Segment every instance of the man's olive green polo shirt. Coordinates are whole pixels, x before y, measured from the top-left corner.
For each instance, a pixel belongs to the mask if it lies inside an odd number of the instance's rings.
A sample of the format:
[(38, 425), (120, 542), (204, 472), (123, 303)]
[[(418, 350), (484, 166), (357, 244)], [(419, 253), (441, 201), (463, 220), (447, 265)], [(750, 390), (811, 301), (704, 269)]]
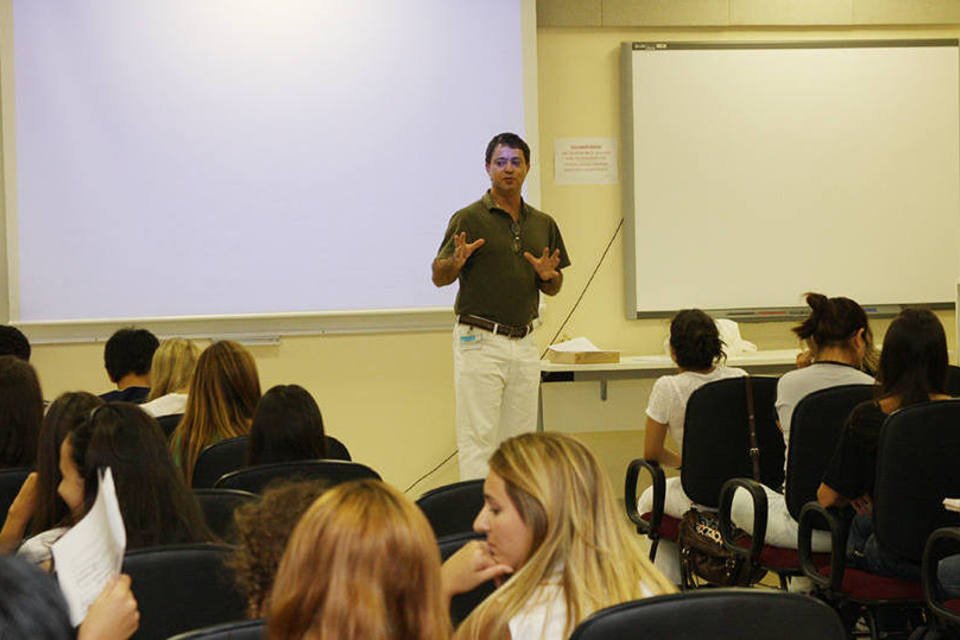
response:
[(516, 242), (510, 214), (497, 207), (488, 190), (481, 199), (458, 211), (451, 218), (438, 254), (439, 258), (450, 258), (454, 251), (454, 236), (465, 231), (468, 244), (482, 238), (486, 242), (472, 254), (459, 274), (459, 287), (454, 310), (459, 315), (475, 315), (506, 325), (525, 326), (538, 316), (538, 277), (533, 267), (522, 255), (526, 251), (540, 258), (545, 247), (552, 253), (556, 250), (560, 251), (559, 269), (569, 266), (570, 262), (558, 227), (551, 217), (522, 202), (519, 223), (519, 247)]

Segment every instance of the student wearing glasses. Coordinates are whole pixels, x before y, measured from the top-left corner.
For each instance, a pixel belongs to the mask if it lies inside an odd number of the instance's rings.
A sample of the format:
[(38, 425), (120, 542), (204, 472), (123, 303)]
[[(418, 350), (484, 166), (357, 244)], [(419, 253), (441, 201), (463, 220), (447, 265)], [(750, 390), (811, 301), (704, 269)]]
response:
[(562, 270), (570, 264), (558, 226), (550, 216), (531, 207), (522, 199), (522, 185), (529, 169), (530, 149), (518, 135), (505, 132), (494, 137), (486, 147), (485, 166), (492, 185), (481, 198), (452, 215), (432, 269), (432, 282), (439, 287), (460, 282), (455, 308), (458, 319), (453, 336), (457, 434), (461, 480), (486, 476), (488, 459), (501, 440), (532, 429), (536, 422), (539, 379), (539, 351), (532, 334), (532, 323), (538, 314), (539, 294), (556, 295), (563, 284)]

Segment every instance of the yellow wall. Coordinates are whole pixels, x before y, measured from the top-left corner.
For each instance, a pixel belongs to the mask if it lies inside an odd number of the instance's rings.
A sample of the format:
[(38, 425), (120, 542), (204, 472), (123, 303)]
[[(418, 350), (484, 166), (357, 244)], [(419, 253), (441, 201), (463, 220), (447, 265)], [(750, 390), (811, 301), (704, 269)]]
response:
[[(274, 384), (296, 382), (306, 387), (319, 401), (330, 433), (345, 441), (356, 459), (375, 467), (390, 482), (404, 490), (454, 452), (452, 369), (449, 332), (439, 332), (284, 338), (278, 346), (253, 346), (265, 389)], [(548, 301), (538, 339), (545, 347), (573, 306), (621, 219), (621, 185), (556, 186), (553, 182), (553, 140), (562, 137), (620, 137), (619, 46), (622, 41), (653, 39), (667, 40), (881, 38), (959, 37), (960, 27), (915, 28), (719, 29), (683, 29), (539, 28), (538, 33), (542, 206), (558, 220), (574, 265), (566, 273), (564, 291)], [(623, 288), (622, 236), (618, 236), (593, 282), (562, 332), (570, 336), (588, 335), (595, 343), (631, 354), (660, 352), (666, 332), (666, 320), (625, 320)], [(648, 382), (624, 381), (611, 384), (609, 401), (600, 403), (595, 383), (550, 384), (544, 391), (547, 427), (571, 431), (591, 431), (600, 428), (633, 429), (639, 427), (649, 388)], [(70, 389), (106, 390), (110, 385), (102, 368), (102, 344), (90, 345), (37, 345), (33, 361), (39, 370), (48, 399)], [(744, 324), (744, 337), (767, 349), (794, 347), (788, 324)], [(457, 479), (452, 461), (410, 492), (415, 495), (425, 488)], [(953, 313), (941, 314), (953, 350), (955, 337)], [(438, 239), (450, 212), (437, 211)], [(876, 331), (880, 337), (888, 322), (877, 322)], [(425, 277), (431, 256), (424, 256)]]

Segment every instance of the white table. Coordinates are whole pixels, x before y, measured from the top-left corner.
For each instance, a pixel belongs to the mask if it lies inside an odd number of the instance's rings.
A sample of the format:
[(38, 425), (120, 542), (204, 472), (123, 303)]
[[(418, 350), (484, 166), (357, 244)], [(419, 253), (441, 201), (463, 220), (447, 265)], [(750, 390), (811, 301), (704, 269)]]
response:
[[(560, 364), (541, 359), (541, 388), (539, 396), (538, 430), (543, 431), (543, 401), (542, 384), (559, 382), (598, 381), (600, 385), (600, 397), (604, 402), (607, 398), (607, 384), (609, 380), (622, 379), (653, 378), (678, 372), (676, 365), (668, 355), (642, 355), (640, 356), (624, 356), (619, 363), (593, 364)], [(726, 365), (744, 368), (752, 374), (781, 374), (794, 368), (798, 349), (760, 351), (728, 357), (726, 361)]]

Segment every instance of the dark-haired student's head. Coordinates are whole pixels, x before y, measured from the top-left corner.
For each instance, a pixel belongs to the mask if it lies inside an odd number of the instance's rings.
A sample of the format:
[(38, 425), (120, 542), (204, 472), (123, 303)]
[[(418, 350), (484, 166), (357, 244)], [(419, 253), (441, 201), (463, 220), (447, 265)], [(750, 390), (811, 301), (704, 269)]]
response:
[(811, 309), (810, 315), (799, 325), (793, 329), (794, 333), (809, 345), (815, 355), (826, 348), (837, 348), (847, 352), (850, 359), (858, 365), (862, 364), (864, 358), (874, 350), (872, 333), (865, 311), (857, 302), (845, 297), (828, 298), (820, 293), (805, 293), (806, 302)]
[(70, 622), (67, 605), (61, 593), (55, 577), (20, 558), (0, 556), (0, 638), (30, 638), (36, 640), (67, 640), (75, 638), (76, 634)]
[(708, 314), (698, 309), (686, 309), (677, 313), (671, 321), (670, 330), (670, 346), (674, 360), (681, 369), (692, 371), (707, 371), (714, 367), (717, 361), (724, 356), (723, 345), (716, 323)]
[(947, 343), (943, 327), (939, 320), (931, 311), (924, 309), (904, 309), (892, 322), (884, 337), (878, 376), (882, 396), (899, 396), (901, 407), (929, 400), (931, 394), (944, 394), (948, 365)]
[(158, 339), (149, 330), (130, 327), (118, 330), (110, 337), (105, 346), (104, 353), (104, 364), (111, 381), (119, 385), (126, 376), (148, 376), (153, 356), (159, 344)]
[(60, 451), (64, 440), (70, 432), (86, 419), (92, 409), (103, 404), (103, 400), (92, 394), (85, 392), (68, 392), (61, 395), (51, 403), (44, 416), (39, 435), (37, 449), (36, 469), (38, 474), (37, 485), (37, 504), (30, 530), (36, 533), (61, 525), (69, 514), (69, 510), (57, 491), (62, 478), (60, 467)]
[(61, 468), (63, 475), (59, 492), (76, 518), (87, 512), (95, 500), (99, 485), (99, 470), (109, 467), (113, 475), (117, 496), (127, 535), (127, 548), (211, 540), (212, 536), (206, 526), (198, 503), (174, 465), (165, 437), (158, 423), (133, 403), (114, 402), (96, 408), (68, 436), (61, 449)]
[(16, 356), (6, 355), (0, 357), (0, 467), (11, 467), (32, 466), (35, 460), (38, 433), (43, 416), (43, 402), (41, 388), (35, 371), (29, 363)]
[(25, 361), (29, 361), (31, 353), (31, 346), (26, 336), (18, 329), (10, 325), (0, 325), (0, 356), (5, 355), (13, 355)]
[(249, 465), (321, 458), (326, 457), (325, 435), (321, 412), (315, 400), (304, 388), (298, 385), (279, 385), (271, 388), (264, 394), (257, 405), (250, 432)]

